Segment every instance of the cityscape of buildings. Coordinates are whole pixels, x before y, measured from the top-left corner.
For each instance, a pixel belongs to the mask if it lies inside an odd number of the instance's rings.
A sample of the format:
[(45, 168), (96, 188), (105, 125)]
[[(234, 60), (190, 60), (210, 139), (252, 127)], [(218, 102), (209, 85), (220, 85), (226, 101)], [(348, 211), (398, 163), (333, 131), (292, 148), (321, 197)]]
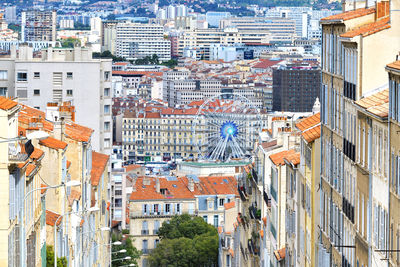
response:
[(400, 0), (286, 1), (281, 5), (276, 1), (251, 3), (247, 1), (175, 1), (143, 0), (95, 1), (65, 0), (17, 2), (10, 0), (0, 4), (0, 169), (3, 218), (0, 222), (0, 266), (198, 266), (245, 267), (317, 266), (400, 267), (400, 96)]

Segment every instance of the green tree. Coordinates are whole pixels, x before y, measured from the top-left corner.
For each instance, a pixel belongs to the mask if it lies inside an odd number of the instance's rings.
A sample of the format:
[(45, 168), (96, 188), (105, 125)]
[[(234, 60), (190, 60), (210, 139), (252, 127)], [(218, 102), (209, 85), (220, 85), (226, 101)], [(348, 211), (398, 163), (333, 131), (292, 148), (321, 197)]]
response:
[[(122, 266), (126, 265), (133, 264), (137, 265), (137, 260), (140, 258), (141, 252), (136, 249), (137, 248), (133, 246), (132, 238), (128, 235), (117, 234), (113, 234), (112, 237), (112, 242), (119, 241), (123, 244), (119, 245), (113, 245), (112, 248), (112, 260), (124, 258), (128, 256), (132, 257), (131, 258), (130, 260), (122, 260), (114, 261), (111, 266)], [(124, 249), (127, 251), (124, 253), (113, 253), (121, 250)]]
[(216, 228), (208, 224), (200, 217), (194, 217), (187, 214), (175, 216), (167, 223), (163, 223), (159, 230), (159, 236), (161, 240), (157, 247), (152, 252), (149, 257), (149, 262), (151, 266), (184, 266), (217, 266), (218, 260), (218, 234)]
[(178, 65), (178, 63), (176, 59), (171, 59), (167, 61), (165, 61), (161, 64), (165, 66), (166, 66), (172, 69)]
[(111, 58), (114, 62), (125, 61), (126, 61), (126, 59), (122, 57), (120, 57), (113, 55), (110, 51), (106, 50), (101, 53), (97, 52), (93, 52), (92, 54), (93, 58)]
[[(46, 245), (46, 267), (53, 267), (54, 265), (54, 253), (53, 246)], [(63, 267), (67, 267), (68, 266), (66, 257), (60, 257), (62, 258), (57, 258), (57, 266)]]
[(76, 46), (80, 46), (81, 45), (81, 41), (79, 39), (71, 37), (64, 39), (61, 43), (62, 47), (67, 47), (72, 48)]

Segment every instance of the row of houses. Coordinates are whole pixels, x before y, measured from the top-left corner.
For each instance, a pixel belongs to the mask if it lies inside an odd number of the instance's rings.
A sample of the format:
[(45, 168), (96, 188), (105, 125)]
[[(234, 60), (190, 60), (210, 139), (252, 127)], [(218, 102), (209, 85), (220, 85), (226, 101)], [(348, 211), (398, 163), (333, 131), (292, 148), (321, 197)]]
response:
[(93, 130), (74, 122), (74, 107), (67, 103), (49, 103), (45, 112), (27, 106), (5, 97), (0, 97), (0, 171), (2, 179), (1, 193), (2, 197), (1, 208), (5, 215), (0, 220), (1, 229), (0, 266), (46, 266), (46, 247), (52, 246), (58, 258), (65, 257), (69, 266), (108, 266), (110, 262), (110, 220), (108, 202), (108, 189), (109, 176), (108, 172), (109, 156), (92, 150), (91, 141)]

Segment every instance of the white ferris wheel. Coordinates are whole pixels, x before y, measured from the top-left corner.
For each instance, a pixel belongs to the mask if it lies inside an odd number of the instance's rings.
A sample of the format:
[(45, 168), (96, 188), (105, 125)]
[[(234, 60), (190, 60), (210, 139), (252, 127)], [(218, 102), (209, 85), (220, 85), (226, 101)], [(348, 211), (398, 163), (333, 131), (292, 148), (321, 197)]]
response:
[(243, 159), (251, 156), (251, 153), (261, 131), (261, 117), (259, 111), (251, 101), (242, 95), (233, 93), (223, 93), (207, 99), (200, 107), (194, 120), (192, 126), (192, 133), (193, 143), (197, 148), (200, 158), (216, 161), (227, 161), (231, 159)]

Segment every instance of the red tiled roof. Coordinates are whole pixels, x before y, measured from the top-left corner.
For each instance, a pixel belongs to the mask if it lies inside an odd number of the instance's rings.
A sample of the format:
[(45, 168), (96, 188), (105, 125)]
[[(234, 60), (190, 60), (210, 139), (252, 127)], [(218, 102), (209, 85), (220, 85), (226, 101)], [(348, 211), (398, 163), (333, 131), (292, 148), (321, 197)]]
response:
[(296, 152), (298, 153), (290, 154), (284, 157), (284, 161), (285, 160), (294, 165), (295, 166), (299, 164), (300, 162), (300, 152)]
[(382, 19), (375, 22), (364, 25), (356, 29), (351, 30), (346, 32), (345, 33), (340, 35), (341, 37), (350, 38), (360, 35), (364, 37), (371, 35), (375, 33), (391, 27), (389, 23), (390, 20), (389, 17)]
[(392, 68), (398, 70), (400, 70), (400, 60), (396, 61), (387, 65), (388, 68)]
[(101, 176), (102, 176), (107, 165), (108, 159), (109, 161), (109, 156), (104, 154), (93, 151), (92, 154), (92, 161), (91, 178), (91, 182), (93, 186), (97, 186), (99, 183)]
[(41, 184), (41, 189), (42, 187), (41, 192), (41, 194), (43, 194), (47, 191), (46, 187), (49, 187), (45, 184)]
[(134, 164), (130, 164), (132, 165), (128, 165), (124, 167), (127, 173), (128, 172), (129, 172), (142, 167), (142, 165)]
[(303, 131), (316, 125), (321, 122), (320, 117), (320, 113), (317, 113), (315, 114), (300, 121), (300, 122), (296, 124), (296, 127), (301, 131)]
[(39, 141), (39, 145), (40, 144), (47, 147), (55, 149), (64, 149), (66, 148), (68, 144), (60, 140), (50, 137), (47, 138)]
[(40, 148), (35, 147), (33, 152), (30, 156), (31, 159), (33, 160), (37, 160), (41, 158), (42, 158), (42, 157), (44, 154), (43, 150), (39, 149)]
[(273, 141), (266, 142), (262, 142), (261, 145), (263, 149), (266, 149), (277, 145), (277, 140), (271, 140)]
[(253, 68), (255, 68), (266, 69), (271, 67), (281, 62), (283, 60), (274, 60), (262, 59), (264, 60), (260, 60), (260, 62), (254, 65)]
[(129, 62), (117, 62), (113, 64), (119, 66), (124, 66), (129, 64)]
[(160, 113), (154, 112), (146, 112), (146, 113), (145, 117), (148, 118), (161, 118)]
[[(195, 199), (194, 194), (187, 187), (185, 183), (183, 183), (182, 179), (177, 178), (176, 180), (170, 181), (163, 177), (156, 178), (150, 177), (141, 177), (136, 179), (136, 191), (131, 193), (130, 200), (146, 200), (150, 199), (154, 200), (159, 199)], [(165, 194), (163, 194), (156, 192), (156, 179), (159, 179), (160, 183), (160, 189), (165, 189)]]
[(5, 110), (9, 110), (13, 108), (19, 104), (17, 102), (5, 97), (1, 96), (0, 97), (0, 109)]
[(87, 142), (89, 141), (94, 130), (90, 128), (69, 121), (65, 123), (65, 132), (66, 136), (76, 141), (83, 142)]
[(27, 167), (25, 172), (25, 176), (28, 177), (36, 173), (37, 171), (37, 166), (35, 164), (29, 163)]
[(66, 165), (67, 169), (70, 168), (71, 164), (71, 161), (68, 161), (68, 159)]
[(234, 201), (230, 201), (232, 202), (226, 203), (224, 205), (225, 210), (228, 210), (235, 207), (235, 202)]
[(60, 224), (62, 220), (62, 216), (58, 214), (48, 210), (46, 210), (46, 224), (52, 226), (54, 226), (57, 220), (57, 225), (61, 225)]
[(386, 89), (366, 97), (362, 98), (354, 103), (358, 104), (357, 105), (369, 112), (377, 116), (382, 117), (386, 117), (388, 116), (389, 108), (389, 90), (387, 87)]
[(321, 125), (319, 125), (317, 126), (307, 130), (302, 133), (303, 138), (309, 143), (319, 138), (320, 138), (321, 134)]
[(275, 154), (270, 155), (270, 158), (273, 163), (277, 166), (285, 165), (284, 158), (296, 153), (296, 151), (292, 149), (293, 150), (288, 150), (279, 152)]
[(367, 8), (369, 9), (364, 8), (360, 8), (358, 9), (341, 13), (326, 17), (321, 19), (321, 22), (328, 21), (344, 21), (357, 18), (360, 17), (375, 13), (375, 8)]
[(79, 200), (81, 197), (81, 192), (78, 190), (76, 190), (72, 189), (70, 194), (68, 198), (69, 203), (72, 204), (74, 200)]
[(285, 257), (285, 248), (281, 248), (283, 249), (276, 250), (275, 249), (274, 254), (277, 260), (280, 261), (284, 259)]

